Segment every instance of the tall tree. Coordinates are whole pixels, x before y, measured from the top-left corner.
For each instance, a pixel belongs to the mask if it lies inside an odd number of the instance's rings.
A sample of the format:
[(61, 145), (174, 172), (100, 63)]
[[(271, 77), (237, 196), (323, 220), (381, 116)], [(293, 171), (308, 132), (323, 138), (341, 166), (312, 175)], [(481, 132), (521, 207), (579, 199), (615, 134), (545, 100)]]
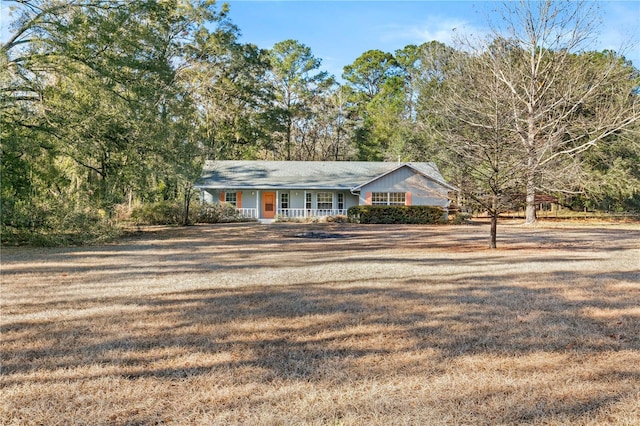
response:
[(353, 64), (344, 67), (343, 77), (351, 91), (350, 100), (350, 115), (355, 124), (353, 138), (358, 149), (358, 156), (360, 160), (383, 160), (388, 154), (388, 147), (393, 146), (400, 128), (399, 124), (404, 108), (404, 89), (402, 71), (393, 55), (379, 50), (370, 50), (365, 52), (355, 60)]
[(493, 53), (487, 52), (477, 55), (459, 52), (455, 56), (456, 68), (449, 71), (446, 83), (436, 86), (432, 92), (431, 106), (435, 118), (429, 122), (430, 129), (436, 133), (440, 141), (438, 158), (451, 182), (459, 188), (459, 194), (465, 205), (487, 212), (491, 219), (489, 248), (497, 248), (497, 227), (499, 215), (513, 206), (518, 193), (523, 189), (523, 182), (517, 178), (522, 167), (522, 148), (515, 138), (514, 119), (508, 112), (509, 94), (505, 92), (490, 63), (485, 57)]
[(387, 79), (398, 74), (399, 70), (397, 63), (393, 55), (379, 50), (370, 50), (365, 52), (355, 60), (353, 64), (344, 67), (343, 77), (354, 89), (358, 93), (371, 100), (381, 91)]
[(178, 74), (179, 82), (185, 85), (189, 97), (197, 109), (197, 120), (194, 124), (207, 159), (224, 159), (249, 158), (257, 156), (259, 149), (271, 149), (269, 108), (273, 99), (273, 91), (267, 79), (269, 64), (268, 52), (253, 45), (240, 44), (237, 39), (237, 30), (231, 29), (222, 36), (217, 33), (203, 33), (191, 47), (189, 60)]
[(324, 105), (326, 106), (325, 111), (327, 135), (328, 142), (322, 152), (321, 158), (325, 160), (347, 160), (355, 158), (355, 154), (350, 136), (351, 131), (353, 124), (348, 118), (348, 90), (345, 86), (335, 83), (326, 93)]
[(640, 149), (640, 123), (637, 122), (629, 132), (609, 137), (606, 142), (588, 151), (583, 155), (584, 173), (588, 177), (579, 189), (581, 194), (565, 197), (567, 203), (580, 209), (585, 208), (617, 212), (640, 212)]
[[(539, 191), (561, 191), (573, 186), (566, 178), (580, 175), (574, 172), (581, 165), (579, 155), (608, 140), (609, 136), (626, 129), (640, 118), (639, 103), (637, 99), (638, 71), (613, 52), (600, 55), (582, 53), (591, 50), (598, 23), (597, 3), (584, 1), (532, 1), (505, 2), (502, 11), (502, 26), (495, 29), (490, 45), (485, 45), (485, 50), (491, 49), (493, 54), (483, 56), (505, 92), (509, 94), (509, 115), (513, 116), (515, 134), (524, 151), (524, 168), (526, 180), (526, 223), (534, 223), (536, 219), (535, 195)], [(467, 44), (464, 48), (468, 50), (475, 46)]]
[(275, 44), (272, 49), (270, 57), (271, 65), (271, 82), (275, 91), (275, 101), (274, 106), (279, 117), (279, 124), (283, 148), (283, 157), (287, 160), (293, 160), (296, 131), (301, 138), (305, 136), (302, 126), (305, 119), (309, 118), (311, 102), (315, 95), (329, 84), (328, 79), (328, 74), (319, 70), (321, 60), (315, 57), (309, 47), (295, 40), (290, 39)]
[(178, 76), (179, 69), (189, 65), (189, 46), (210, 28), (221, 37), (228, 32), (225, 22), (226, 8), (219, 10), (211, 0), (122, 2), (113, 0), (17, 0), (11, 37), (1, 46), (0, 57), (7, 66), (0, 69), (0, 118), (3, 131), (11, 136), (11, 143), (2, 143), (2, 169), (29, 166), (29, 194), (25, 196), (23, 182), (15, 181), (16, 188), (3, 187), (3, 192), (19, 193), (19, 202), (35, 204), (46, 201), (53, 191), (60, 197), (75, 193), (78, 199), (85, 199), (87, 208), (102, 207), (109, 208), (135, 191), (144, 196), (158, 190), (153, 187), (169, 181), (173, 189), (180, 169), (168, 166), (180, 157), (166, 149), (168, 141), (175, 141), (175, 148), (189, 143), (198, 147), (199, 142), (183, 133), (190, 126), (174, 126), (176, 122), (192, 123), (192, 109)]

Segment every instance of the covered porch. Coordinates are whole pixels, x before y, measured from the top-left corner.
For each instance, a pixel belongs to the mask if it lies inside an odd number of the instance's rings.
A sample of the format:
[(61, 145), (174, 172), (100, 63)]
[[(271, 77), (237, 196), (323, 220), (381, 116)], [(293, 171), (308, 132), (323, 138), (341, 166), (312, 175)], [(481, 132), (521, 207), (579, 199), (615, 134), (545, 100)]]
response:
[[(274, 219), (281, 218), (289, 218), (293, 219), (300, 218), (309, 218), (345, 215), (347, 215), (347, 209), (316, 209), (294, 208), (290, 208), (286, 209), (276, 209)], [(260, 219), (264, 218), (271, 219), (268, 217), (260, 216), (257, 208), (236, 208), (236, 212), (241, 216), (248, 219)]]
[(225, 190), (216, 190), (200, 189), (200, 200), (204, 203), (213, 203), (217, 202), (229, 204), (235, 208), (238, 215), (248, 219), (276, 219), (280, 218), (299, 219), (344, 215), (346, 216), (348, 208), (358, 204), (358, 196), (349, 191), (341, 190), (267, 189), (231, 189)]

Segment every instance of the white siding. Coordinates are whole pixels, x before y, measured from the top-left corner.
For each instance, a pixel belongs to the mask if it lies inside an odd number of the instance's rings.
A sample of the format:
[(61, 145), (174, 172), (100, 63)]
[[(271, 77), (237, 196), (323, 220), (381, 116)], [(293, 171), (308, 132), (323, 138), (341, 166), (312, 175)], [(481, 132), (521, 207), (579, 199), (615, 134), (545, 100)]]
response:
[(213, 203), (217, 201), (219, 199), (215, 198), (214, 191), (212, 190), (203, 190), (202, 192), (202, 196), (201, 201), (205, 203)]
[(235, 191), (237, 192), (241, 192), (242, 194), (242, 208), (250, 208), (254, 209), (257, 207), (256, 204), (256, 191), (247, 190), (244, 190), (240, 191)]
[(289, 191), (290, 197), (290, 208), (301, 209), (305, 207), (304, 192), (305, 194), (304, 190), (291, 190)]

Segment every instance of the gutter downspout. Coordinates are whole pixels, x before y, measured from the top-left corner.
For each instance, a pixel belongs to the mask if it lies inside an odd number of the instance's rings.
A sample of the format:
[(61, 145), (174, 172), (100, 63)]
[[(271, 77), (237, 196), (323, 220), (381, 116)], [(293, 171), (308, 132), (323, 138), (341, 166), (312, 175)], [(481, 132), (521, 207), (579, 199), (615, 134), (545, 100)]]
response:
[(354, 191), (354, 188), (351, 188), (350, 191), (351, 194), (358, 197), (358, 207), (360, 204), (360, 199), (361, 191)]

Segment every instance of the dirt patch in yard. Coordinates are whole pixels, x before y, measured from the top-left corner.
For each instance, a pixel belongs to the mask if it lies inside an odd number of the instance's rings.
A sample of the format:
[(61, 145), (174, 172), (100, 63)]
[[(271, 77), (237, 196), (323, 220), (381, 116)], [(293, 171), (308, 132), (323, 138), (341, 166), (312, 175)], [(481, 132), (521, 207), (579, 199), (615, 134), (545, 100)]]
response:
[(499, 227), (499, 250), (488, 250), (488, 226), (407, 226), (335, 224), (211, 225), (180, 228), (155, 227), (132, 233), (116, 244), (62, 249), (2, 248), (0, 423), (5, 424), (636, 424), (640, 423), (640, 225), (548, 224), (528, 228), (513, 222)]

